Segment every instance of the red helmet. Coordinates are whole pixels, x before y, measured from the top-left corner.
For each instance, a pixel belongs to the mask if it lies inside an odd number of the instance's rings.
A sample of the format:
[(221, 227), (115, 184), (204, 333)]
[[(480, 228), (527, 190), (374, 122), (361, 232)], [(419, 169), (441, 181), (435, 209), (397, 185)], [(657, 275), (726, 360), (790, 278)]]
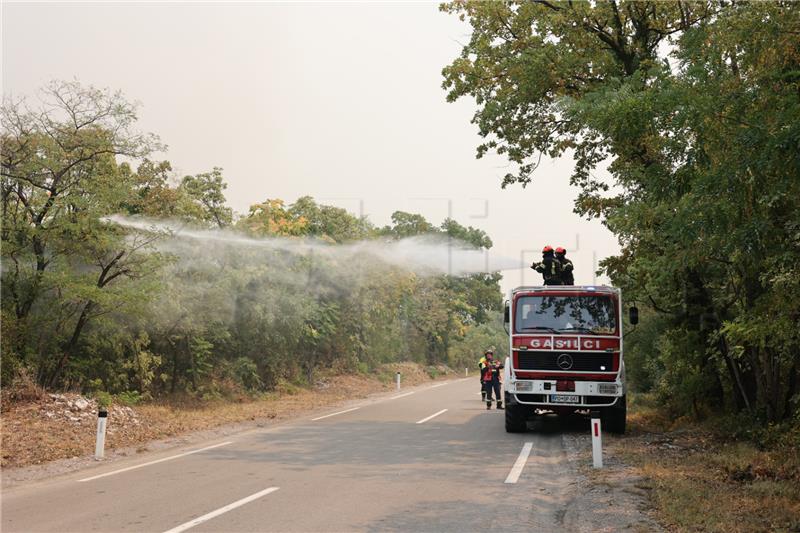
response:
[(552, 252), (553, 250), (553, 248), (549, 245), (545, 245), (542, 251), (543, 253)]
[(566, 254), (566, 252), (565, 248), (561, 247), (557, 247), (555, 250), (555, 253), (560, 254)]

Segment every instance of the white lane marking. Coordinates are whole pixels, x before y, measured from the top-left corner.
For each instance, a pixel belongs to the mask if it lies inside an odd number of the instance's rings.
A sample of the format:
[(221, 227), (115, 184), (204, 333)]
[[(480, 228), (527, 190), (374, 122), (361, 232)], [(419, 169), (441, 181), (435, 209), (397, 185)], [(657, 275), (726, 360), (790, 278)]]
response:
[(121, 469), (78, 480), (78, 482), (85, 482), (113, 475), (163, 462), (168, 461), (197, 453), (219, 447), (231, 444), (233, 441), (224, 442), (199, 449), (152, 461)]
[(279, 490), (279, 487), (271, 487), (236, 501), (232, 503), (173, 528), (164, 533), (180, 533), (200, 524), (223, 514), (229, 511), (253, 501), (266, 495)]
[(447, 385), (450, 383), (448, 382), (444, 382), (428, 387), (431, 389)]
[(416, 424), (421, 424), (434, 418), (448, 411), (448, 409), (444, 409), (430, 416), (416, 422)]
[(533, 443), (531, 442), (526, 442), (523, 447), (517, 459), (505, 481), (506, 484), (515, 484), (520, 476), (531, 451)]
[(415, 393), (415, 391), (411, 391), (413, 392), (410, 392), (402, 394), (395, 396), (389, 398), (390, 400), (397, 399), (411, 395)]
[(342, 411), (333, 413), (315, 418), (312, 419), (312, 421), (316, 421), (341, 414), (351, 412), (360, 408), (361, 407), (356, 407)]

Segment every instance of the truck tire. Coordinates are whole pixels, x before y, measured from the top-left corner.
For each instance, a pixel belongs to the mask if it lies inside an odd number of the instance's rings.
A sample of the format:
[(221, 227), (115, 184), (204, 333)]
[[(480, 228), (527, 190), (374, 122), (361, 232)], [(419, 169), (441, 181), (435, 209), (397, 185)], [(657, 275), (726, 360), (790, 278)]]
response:
[(626, 404), (626, 396), (622, 395), (614, 406), (605, 409), (603, 413), (602, 420), (604, 428), (613, 433), (620, 434), (624, 434), (626, 429), (626, 415), (627, 411)]
[(519, 405), (509, 405), (507, 402), (505, 410), (505, 428), (507, 433), (524, 433), (527, 429), (527, 423), (523, 407)]

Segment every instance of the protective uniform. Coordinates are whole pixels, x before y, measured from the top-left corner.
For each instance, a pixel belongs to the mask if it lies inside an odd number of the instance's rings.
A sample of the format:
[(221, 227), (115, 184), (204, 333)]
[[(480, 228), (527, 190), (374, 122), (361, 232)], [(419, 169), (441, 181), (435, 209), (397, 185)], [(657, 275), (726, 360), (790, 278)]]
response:
[(566, 251), (562, 246), (555, 249), (555, 256), (561, 267), (561, 280), (563, 285), (574, 285), (574, 276), (573, 274), (574, 266), (571, 260), (566, 258)]
[(486, 391), (484, 385), (484, 380), (483, 376), (486, 363), (486, 355), (490, 352), (486, 352), (480, 359), (478, 364), (479, 368), (479, 377), (481, 389), (482, 402), (486, 400)]
[(505, 366), (487, 356), (486, 366), (483, 371), (483, 381), (486, 394), (486, 398), (487, 410), (491, 409), (492, 399), (492, 391), (494, 391), (497, 404), (497, 409), (503, 409), (500, 388), (500, 370)]
[(544, 285), (562, 285), (561, 274), (561, 264), (557, 259), (554, 254), (553, 248), (549, 246), (545, 246), (543, 250), (543, 257), (541, 262), (534, 262), (531, 266), (531, 268), (542, 274), (544, 281)]

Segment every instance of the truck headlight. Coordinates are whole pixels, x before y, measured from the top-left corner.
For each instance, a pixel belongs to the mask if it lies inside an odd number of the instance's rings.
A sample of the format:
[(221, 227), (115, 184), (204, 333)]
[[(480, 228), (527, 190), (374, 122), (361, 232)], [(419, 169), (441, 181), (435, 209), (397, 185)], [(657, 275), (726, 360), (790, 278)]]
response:
[(617, 394), (618, 388), (617, 384), (613, 383), (602, 383), (598, 385), (598, 392), (601, 394)]
[(517, 381), (515, 384), (516, 391), (519, 392), (532, 392), (533, 390), (533, 383), (529, 381)]

